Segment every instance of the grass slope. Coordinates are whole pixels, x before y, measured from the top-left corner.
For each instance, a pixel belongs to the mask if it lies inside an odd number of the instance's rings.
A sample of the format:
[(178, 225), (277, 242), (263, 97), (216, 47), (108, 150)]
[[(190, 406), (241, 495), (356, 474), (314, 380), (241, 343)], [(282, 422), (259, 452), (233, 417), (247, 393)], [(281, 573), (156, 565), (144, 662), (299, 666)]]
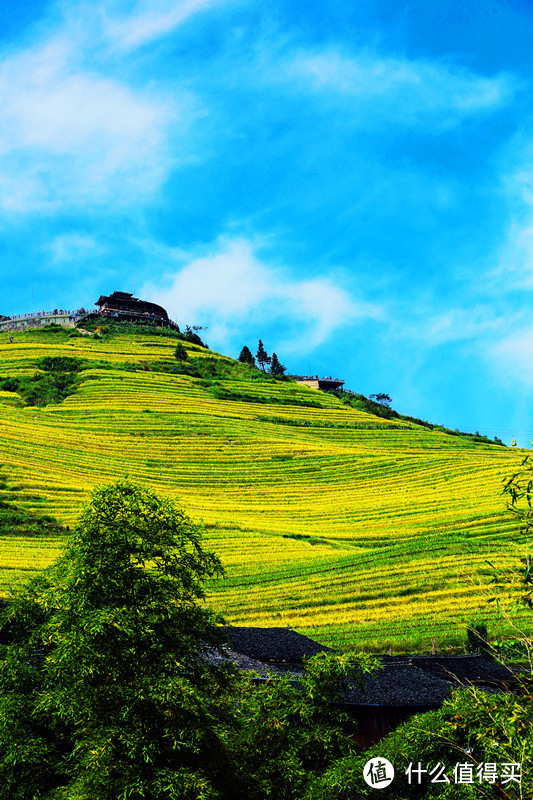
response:
[[(466, 623), (485, 614), (488, 607), (471, 576), (488, 572), (487, 561), (515, 564), (517, 535), (501, 498), (501, 480), (518, 466), (524, 453), (455, 436), (397, 420), (385, 420), (342, 404), (337, 398), (297, 384), (266, 379), (256, 371), (190, 343), (184, 343), (198, 375), (173, 374), (175, 340), (139, 333), (104, 336), (99, 339), (52, 330), (17, 333), (13, 345), (0, 333), (0, 376), (27, 386), (46, 357), (84, 359), (70, 395), (56, 405), (27, 406), (15, 391), (0, 391), (0, 470), (11, 484), (0, 495), (28, 512), (51, 515), (64, 525), (72, 524), (92, 487), (126, 475), (176, 499), (196, 521), (204, 519), (208, 545), (222, 557), (228, 578), (209, 586), (209, 601), (237, 625), (289, 625), (323, 642), (345, 648), (428, 647), (433, 636), (440, 645), (463, 639)], [(0, 539), (0, 594), (6, 594), (10, 583), (50, 563), (62, 547), (62, 535), (50, 528), (38, 538), (2, 528)], [(217, 364), (222, 378), (211, 375)]]

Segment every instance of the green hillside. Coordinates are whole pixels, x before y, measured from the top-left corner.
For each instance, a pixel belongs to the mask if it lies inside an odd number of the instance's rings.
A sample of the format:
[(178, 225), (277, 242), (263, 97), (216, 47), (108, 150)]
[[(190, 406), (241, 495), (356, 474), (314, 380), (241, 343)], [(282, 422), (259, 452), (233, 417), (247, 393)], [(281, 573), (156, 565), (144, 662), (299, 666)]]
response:
[[(0, 334), (0, 448), (3, 501), (22, 510), (52, 516), (62, 525), (72, 525), (93, 486), (125, 476), (175, 498), (195, 521), (205, 521), (207, 543), (222, 558), (228, 577), (209, 587), (209, 603), (222, 611), (233, 625), (289, 625), (325, 643), (345, 647), (429, 647), (434, 636), (439, 646), (463, 639), (466, 623), (487, 613), (487, 602), (478, 589), (475, 576), (489, 573), (488, 563), (516, 563), (518, 538), (501, 497), (502, 479), (518, 467), (525, 453), (450, 435), (396, 419), (389, 421), (349, 407), (333, 396), (287, 381), (278, 381), (196, 345), (184, 342), (190, 359), (181, 368), (173, 355), (177, 339), (138, 332), (89, 337), (51, 329), (17, 334), (11, 345), (7, 334)], [(12, 579), (26, 576), (54, 560), (62, 545), (62, 530), (48, 524), (44, 534), (3, 524), (0, 540), (0, 594), (5, 594)], [(66, 377), (46, 358), (79, 359)], [(42, 406), (26, 404), (61, 391), (58, 402)]]

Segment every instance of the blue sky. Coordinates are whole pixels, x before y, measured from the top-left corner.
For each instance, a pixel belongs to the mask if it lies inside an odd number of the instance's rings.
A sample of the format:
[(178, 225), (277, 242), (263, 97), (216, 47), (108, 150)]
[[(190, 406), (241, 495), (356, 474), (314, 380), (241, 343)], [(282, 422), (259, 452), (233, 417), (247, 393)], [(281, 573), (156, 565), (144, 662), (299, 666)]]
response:
[(163, 304), (177, 323), (207, 325), (206, 339), (213, 348), (235, 357), (245, 343), (254, 351), (260, 337), (292, 372), (315, 372), (345, 378), (347, 387), (364, 394), (387, 392), (400, 412), (531, 446), (533, 422), (533, 166), (533, 5), (519, 0), (453, 0), (418, 3), (393, 0), (324, 0), (252, 2), (245, 0), (102, 0), (58, 2), (6, 1), (0, 13), (0, 244), (2, 291), (0, 314), (16, 314), (38, 308), (91, 306), (100, 294), (122, 289)]

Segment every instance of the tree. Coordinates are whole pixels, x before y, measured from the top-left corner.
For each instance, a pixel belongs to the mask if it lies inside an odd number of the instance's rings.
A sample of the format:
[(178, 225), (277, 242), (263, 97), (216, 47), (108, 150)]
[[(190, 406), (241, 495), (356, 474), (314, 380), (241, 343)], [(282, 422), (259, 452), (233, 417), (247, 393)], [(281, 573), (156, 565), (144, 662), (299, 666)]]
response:
[(264, 347), (262, 340), (260, 338), (258, 345), (258, 350), (256, 354), (256, 358), (258, 363), (263, 371), (265, 373), (265, 365), (269, 364), (271, 363), (271, 359), (268, 355)]
[(182, 343), (178, 342), (175, 349), (174, 354), (175, 358), (180, 361), (184, 361), (188, 360), (188, 355), (186, 350)]
[[(270, 679), (259, 688), (250, 676), (241, 677), (233, 666), (219, 666), (220, 619), (200, 604), (203, 597), (202, 581), (223, 572), (218, 558), (201, 547), (201, 530), (175, 504), (125, 480), (95, 491), (58, 562), (19, 592), (0, 619), (0, 673), (0, 790), (8, 800), (271, 800), (301, 800), (309, 783), (338, 759), (354, 752), (353, 740), (344, 731), (334, 704), (357, 665), (352, 657), (323, 653), (308, 662), (306, 675), (301, 681)], [(361, 658), (361, 670), (369, 670), (373, 659)]]
[[(63, 555), (50, 572), (32, 583), (7, 611), (12, 641), (6, 648), (0, 670), (0, 781), (10, 799), (50, 797), (72, 800), (143, 798), (171, 800), (214, 797), (228, 779), (220, 770), (224, 738), (217, 733), (230, 701), (223, 690), (229, 679), (227, 670), (211, 666), (205, 656), (206, 646), (221, 641), (216, 616), (201, 606), (203, 579), (222, 573), (219, 560), (200, 546), (201, 529), (168, 500), (162, 500), (149, 491), (125, 481), (97, 490), (73, 533)], [(46, 761), (44, 772), (36, 765)]]
[(280, 363), (276, 353), (274, 352), (272, 356), (271, 361), (270, 373), (273, 375), (283, 375), (287, 368)]
[(361, 684), (362, 674), (373, 671), (378, 664), (373, 656), (363, 654), (356, 657), (324, 652), (306, 661), (306, 674), (297, 683), (288, 675), (284, 678), (269, 679), (259, 690), (249, 686), (243, 681), (235, 698), (236, 712), (240, 722), (231, 741), (231, 752), (244, 800), (300, 800), (307, 797), (306, 788), (337, 760), (355, 754), (358, 749), (349, 733), (353, 728), (335, 704), (351, 680)]
[(185, 331), (183, 336), (186, 340), (190, 342), (198, 345), (207, 348), (207, 344), (202, 340), (198, 334), (198, 331), (207, 330), (207, 326), (194, 326), (186, 325)]
[(384, 393), (380, 393), (376, 394), (372, 394), (368, 397), (375, 402), (385, 406), (389, 406), (392, 401), (392, 398), (388, 394)]
[(255, 359), (249, 348), (245, 345), (242, 349), (239, 356), (239, 362), (244, 363), (251, 364), (249, 365), (255, 366), (256, 364)]

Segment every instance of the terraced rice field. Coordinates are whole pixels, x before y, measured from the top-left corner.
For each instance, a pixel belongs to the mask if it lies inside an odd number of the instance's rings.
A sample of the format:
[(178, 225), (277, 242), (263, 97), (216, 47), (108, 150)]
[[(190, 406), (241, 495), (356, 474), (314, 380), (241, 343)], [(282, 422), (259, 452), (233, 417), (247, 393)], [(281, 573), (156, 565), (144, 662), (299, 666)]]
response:
[[(208, 600), (234, 625), (288, 625), (325, 643), (348, 648), (429, 648), (433, 636), (439, 646), (463, 639), (467, 622), (488, 616), (486, 600), (475, 581), (489, 571), (487, 561), (516, 564), (520, 541), (501, 496), (502, 479), (517, 468), (525, 452), (465, 440), (396, 420), (390, 422), (343, 405), (337, 398), (292, 383), (253, 381), (242, 371), (237, 377), (219, 381), (219, 387), (247, 399), (218, 399), (206, 380), (156, 371), (156, 361), (172, 360), (176, 340), (140, 335), (97, 339), (31, 332), (16, 335), (13, 345), (0, 333), (1, 377), (32, 375), (41, 356), (77, 356), (95, 361), (95, 368), (84, 371), (80, 388), (58, 405), (23, 408), (16, 393), (0, 391), (0, 471), (12, 487), (3, 494), (26, 509), (54, 515), (63, 524), (72, 525), (93, 487), (126, 476), (176, 499), (193, 519), (206, 523), (206, 544), (221, 556), (228, 577), (208, 586)], [(60, 551), (62, 538), (16, 538), (0, 537), (0, 594), (6, 594), (13, 579), (23, 579), (52, 561)], [(217, 356), (198, 347), (186, 345), (191, 356)], [(126, 366), (141, 361), (145, 368), (134, 373)]]

